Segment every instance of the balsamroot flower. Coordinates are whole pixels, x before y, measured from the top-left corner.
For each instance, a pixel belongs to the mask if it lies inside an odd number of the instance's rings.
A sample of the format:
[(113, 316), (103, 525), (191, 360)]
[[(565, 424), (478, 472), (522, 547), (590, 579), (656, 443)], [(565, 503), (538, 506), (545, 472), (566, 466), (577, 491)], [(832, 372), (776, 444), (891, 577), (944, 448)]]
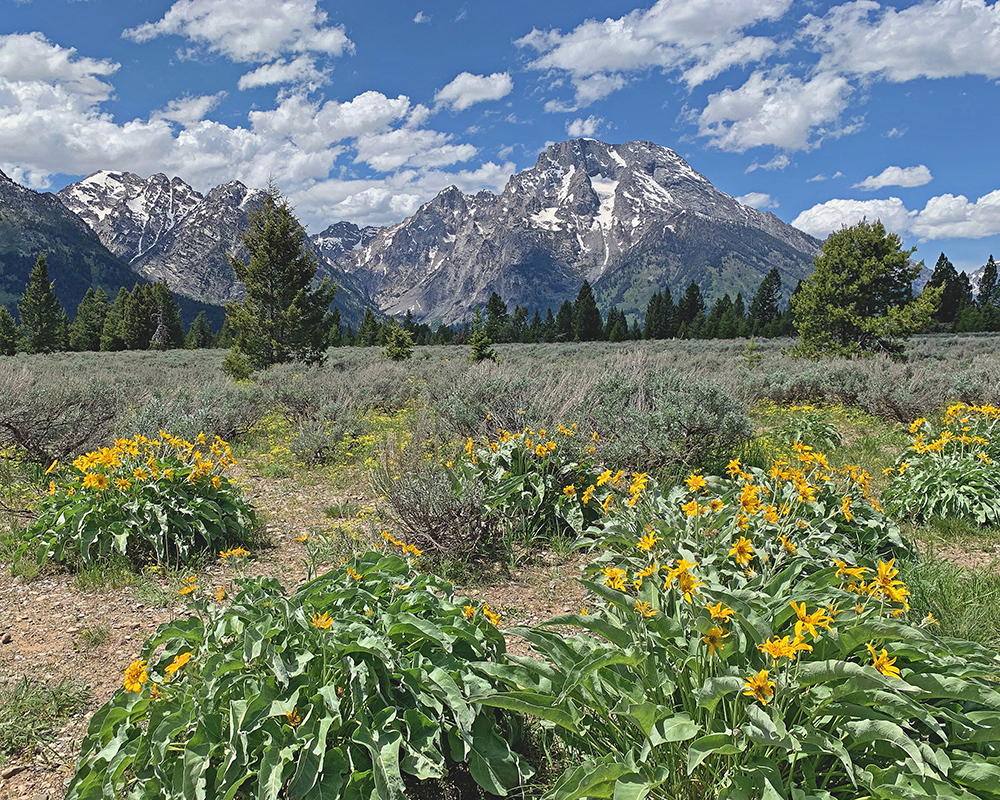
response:
[(762, 706), (767, 704), (774, 696), (775, 681), (768, 681), (769, 672), (766, 670), (761, 670), (756, 674), (745, 679), (744, 695), (753, 697), (760, 702)]

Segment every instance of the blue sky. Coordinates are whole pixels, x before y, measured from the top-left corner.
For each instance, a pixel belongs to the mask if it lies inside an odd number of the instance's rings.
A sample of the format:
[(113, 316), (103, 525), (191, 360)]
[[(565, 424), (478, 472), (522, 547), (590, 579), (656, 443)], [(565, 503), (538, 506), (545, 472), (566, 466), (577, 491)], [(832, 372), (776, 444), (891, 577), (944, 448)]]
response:
[(613, 142), (643, 139), (673, 148), (722, 190), (819, 236), (864, 216), (880, 218), (931, 266), (943, 250), (960, 269), (975, 270), (1000, 249), (1000, 173), (996, 156), (1000, 101), (1000, 5), (978, 0), (825, 3), (776, 0), (663, 0), (657, 3), (494, 0), (338, 3), (321, 0), (0, 0), (0, 169), (28, 187), (53, 191), (98, 169), (177, 175), (202, 192), (235, 178), (255, 187), (274, 180), (313, 233), (340, 219), (378, 225), (398, 222), (447, 186), (500, 191), (510, 173), (530, 167), (547, 144), (582, 135)]

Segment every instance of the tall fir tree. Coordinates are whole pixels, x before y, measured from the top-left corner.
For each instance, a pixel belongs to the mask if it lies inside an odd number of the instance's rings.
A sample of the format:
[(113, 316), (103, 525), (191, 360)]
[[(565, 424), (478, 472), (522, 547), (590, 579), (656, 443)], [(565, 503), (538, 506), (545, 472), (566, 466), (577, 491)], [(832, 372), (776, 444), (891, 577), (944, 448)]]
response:
[(371, 308), (366, 308), (362, 321), (354, 338), (354, 342), (355, 346), (364, 347), (374, 346), (378, 335), (378, 324)]
[(659, 334), (660, 330), (661, 321), (663, 314), (663, 297), (660, 292), (655, 292), (648, 301), (643, 329), (643, 338), (649, 340), (661, 338)]
[(692, 280), (677, 305), (677, 315), (679, 324), (690, 328), (699, 316), (704, 314), (705, 304), (700, 288), (696, 282)]
[(306, 233), (286, 201), (272, 185), (264, 195), (259, 207), (250, 214), (248, 231), (243, 235), (243, 243), (249, 254), (249, 261), (231, 258), (234, 272), (246, 290), (246, 299), (226, 303), (226, 312), (233, 329), (234, 351), (244, 357), (252, 368), (259, 369), (289, 361), (320, 363), (324, 360), (333, 320), (329, 310), (336, 290), (325, 278), (318, 287), (312, 285), (318, 262), (309, 245)]
[(17, 350), (17, 342), (18, 338), (17, 327), (14, 319), (5, 305), (0, 305), (0, 355), (7, 356), (14, 356)]
[(159, 340), (164, 344), (166, 349), (173, 349), (183, 347), (184, 341), (184, 334), (180, 311), (175, 298), (164, 280), (153, 285), (152, 289), (153, 299), (157, 307), (158, 319), (159, 326), (161, 318), (164, 329)]
[(953, 323), (962, 305), (963, 288), (960, 282), (957, 270), (942, 251), (927, 286), (929, 288), (942, 288), (940, 302), (934, 318), (937, 322), (947, 324)]
[(554, 341), (568, 341), (573, 339), (573, 304), (568, 299), (563, 302), (555, 316), (555, 326)]
[(201, 311), (194, 319), (191, 324), (184, 343), (185, 349), (201, 349), (213, 347), (213, 336), (210, 322), (208, 319), (205, 311)]
[(100, 349), (106, 352), (125, 350), (123, 327), (125, 306), (129, 297), (128, 289), (121, 287), (114, 301), (109, 306), (102, 332)]
[(64, 322), (65, 314), (54, 292), (53, 285), (49, 278), (45, 253), (39, 255), (31, 272), (24, 292), (18, 304), (20, 323), (20, 332), (24, 351), (31, 353), (52, 353), (66, 348)]
[(603, 320), (591, 287), (589, 282), (585, 280), (580, 289), (573, 307), (573, 333), (575, 341), (584, 342), (601, 340), (603, 332)]
[(152, 287), (145, 284), (135, 284), (125, 301), (122, 319), (122, 336), (126, 350), (145, 350), (149, 349), (159, 321), (159, 306)]
[(492, 291), (486, 305), (486, 315), (484, 325), (484, 331), (491, 341), (495, 343), (510, 341), (508, 307), (497, 292)]
[(782, 281), (777, 268), (772, 268), (762, 280), (750, 304), (748, 314), (754, 335), (764, 331), (771, 323), (779, 318), (782, 289)]
[(75, 317), (70, 326), (69, 341), (70, 349), (76, 351), (99, 351), (105, 318), (107, 314), (109, 303), (107, 295), (101, 287), (96, 290), (89, 288), (78, 306)]
[(996, 263), (991, 253), (981, 275), (977, 301), (982, 311), (998, 304), (998, 272)]

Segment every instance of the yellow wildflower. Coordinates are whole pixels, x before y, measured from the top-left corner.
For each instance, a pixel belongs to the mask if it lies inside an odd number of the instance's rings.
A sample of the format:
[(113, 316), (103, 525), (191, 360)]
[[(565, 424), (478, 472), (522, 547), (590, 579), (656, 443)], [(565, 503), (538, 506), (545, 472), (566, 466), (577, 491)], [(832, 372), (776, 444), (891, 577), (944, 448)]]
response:
[(499, 626), (500, 620), (500, 614), (493, 612), (488, 603), (484, 603), (481, 609), (483, 614), (487, 619), (491, 623), (495, 626)]
[(95, 489), (102, 491), (108, 487), (109, 483), (108, 477), (101, 473), (88, 473), (84, 475), (83, 484), (83, 488)]
[(127, 692), (139, 693), (142, 689), (142, 684), (148, 681), (147, 662), (143, 660), (138, 660), (131, 663), (126, 669), (123, 681), (123, 685)]
[(749, 564), (753, 557), (755, 551), (751, 541), (742, 536), (737, 541), (733, 543), (728, 555), (733, 556), (738, 566), (745, 567)]
[(691, 474), (685, 481), (688, 488), (692, 492), (704, 490), (707, 486), (707, 482), (703, 475)]
[(300, 725), (303, 720), (297, 712), (297, 707), (291, 711), (285, 712), (288, 724), (294, 729)]
[(814, 640), (820, 638), (816, 628), (818, 626), (824, 627), (829, 630), (833, 618), (828, 615), (825, 608), (820, 608), (812, 614), (808, 614), (805, 601), (797, 605), (794, 600), (788, 603), (796, 611), (797, 620), (795, 627), (795, 632), (796, 638), (801, 638), (803, 630), (810, 633)]
[(57, 489), (56, 485), (54, 481), (49, 481), (48, 491), (49, 495), (54, 495)]
[(887, 649), (882, 649), (880, 654), (877, 654), (874, 648), (870, 643), (865, 643), (873, 659), (873, 667), (882, 674), (884, 675), (901, 679), (901, 674), (900, 669), (894, 666), (896, 658), (888, 658)]
[(775, 681), (768, 681), (768, 670), (761, 670), (756, 674), (745, 679), (744, 695), (753, 697), (760, 702), (762, 706), (767, 704), (774, 696)]
[(731, 608), (724, 606), (723, 602), (720, 601), (714, 605), (706, 604), (705, 608), (710, 612), (712, 619), (717, 619), (721, 620), (725, 623), (728, 623), (729, 619), (735, 612)]
[(846, 495), (842, 500), (841, 504), (842, 512), (846, 520), (849, 522), (853, 521), (854, 516), (851, 510), (852, 502), (852, 497)]
[(472, 619), (475, 614), (475, 610), (474, 606), (470, 605), (464, 605), (463, 608), (463, 613), (466, 619)]
[(51, 465), (45, 470), (44, 474), (47, 475), (52, 474), (56, 468), (58, 464), (58, 458), (51, 463)]
[(724, 506), (724, 502), (718, 498), (714, 498), (708, 502), (708, 508), (713, 512), (719, 512)]
[(596, 490), (595, 486), (591, 484), (587, 488), (583, 493), (581, 497), (581, 502), (585, 505), (587, 505), (593, 494)]
[(361, 580), (363, 576), (351, 567), (349, 565), (346, 569), (347, 574), (354, 580)]
[(787, 552), (791, 555), (797, 555), (797, 546), (789, 540), (785, 535), (779, 534), (777, 538), (785, 550)]
[(638, 549), (645, 551), (651, 550), (662, 537), (656, 536), (653, 530), (647, 530), (643, 537), (639, 541), (636, 545)]
[(311, 625), (319, 629), (324, 630), (329, 629), (332, 624), (333, 618), (325, 611), (321, 613), (315, 612), (311, 620)]
[(171, 664), (164, 669), (164, 673), (171, 676), (175, 675), (181, 668), (187, 664), (191, 657), (191, 652), (185, 652), (176, 656)]
[(627, 574), (626, 570), (611, 566), (607, 566), (602, 571), (605, 578), (605, 584), (609, 587), (622, 592), (626, 591), (625, 578)]
[(707, 631), (705, 636), (700, 640), (708, 646), (709, 650), (709, 655), (714, 655), (717, 650), (721, 650), (724, 646), (723, 639), (731, 635), (720, 627), (712, 627)]
[(657, 611), (651, 607), (648, 602), (636, 600), (634, 608), (638, 612), (644, 617), (651, 617), (656, 615)]
[(629, 493), (634, 496), (643, 491), (648, 482), (648, 473), (633, 473), (633, 479), (629, 489)]
[(575, 485), (571, 484), (563, 487), (563, 494), (567, 497), (573, 497), (576, 493), (576, 489)]
[(762, 644), (757, 648), (771, 656), (775, 663), (781, 658), (795, 659), (798, 652), (802, 650), (812, 651), (813, 647), (807, 644), (797, 635), (793, 641), (790, 636), (786, 636), (780, 639), (776, 636)]
[(604, 484), (609, 482), (612, 478), (613, 474), (611, 470), (606, 470), (599, 475), (596, 481), (596, 484), (598, 487)]
[(699, 516), (703, 509), (696, 500), (691, 500), (691, 501), (681, 506), (681, 509), (688, 517)]

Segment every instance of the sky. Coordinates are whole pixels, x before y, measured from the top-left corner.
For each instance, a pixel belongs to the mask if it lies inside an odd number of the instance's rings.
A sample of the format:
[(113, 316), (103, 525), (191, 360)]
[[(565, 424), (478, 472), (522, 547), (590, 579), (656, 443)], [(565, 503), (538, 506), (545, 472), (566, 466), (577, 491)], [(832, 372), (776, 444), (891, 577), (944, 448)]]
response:
[(783, 0), (668, 0), (638, 5), (627, 0), (421, 0), (417, 2), (282, 0), (0, 0), (0, 170), (29, 188), (53, 192), (99, 169), (178, 176), (201, 192), (235, 179), (258, 188), (274, 182), (312, 234), (341, 219), (368, 226), (397, 223), (453, 183), (466, 192), (501, 191), (511, 173), (529, 168), (550, 143), (583, 136), (614, 143), (643, 139), (672, 148), (719, 188), (820, 238), (863, 217), (880, 220), (932, 267), (941, 251), (960, 269), (974, 271), (1000, 250), (1000, 171), (997, 156), (1000, 106), (1000, 0), (824, 3)]

